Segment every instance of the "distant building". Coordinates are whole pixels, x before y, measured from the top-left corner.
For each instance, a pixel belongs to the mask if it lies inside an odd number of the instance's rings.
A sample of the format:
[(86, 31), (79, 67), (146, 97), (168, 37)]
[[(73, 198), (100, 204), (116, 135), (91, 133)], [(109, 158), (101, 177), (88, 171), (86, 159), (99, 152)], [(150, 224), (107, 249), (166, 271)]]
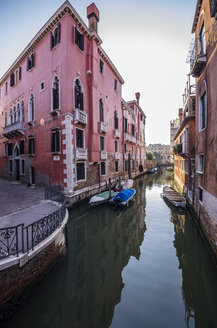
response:
[(173, 164), (174, 159), (173, 158), (173, 152), (174, 142), (174, 138), (180, 126), (179, 118), (177, 118), (171, 121), (170, 122), (170, 160)]
[(162, 163), (160, 164), (169, 164), (170, 162), (170, 145), (158, 144), (149, 144), (151, 145), (147, 146), (147, 150), (148, 150), (154, 153), (155, 156), (158, 161)]

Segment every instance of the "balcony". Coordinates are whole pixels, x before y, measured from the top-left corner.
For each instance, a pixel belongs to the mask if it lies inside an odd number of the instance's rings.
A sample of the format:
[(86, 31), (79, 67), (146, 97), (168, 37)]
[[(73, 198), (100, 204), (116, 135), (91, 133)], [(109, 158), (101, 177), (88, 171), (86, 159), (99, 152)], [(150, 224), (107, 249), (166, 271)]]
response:
[(124, 133), (124, 139), (125, 143), (126, 141), (136, 144), (136, 137), (135, 137), (132, 135), (128, 133)]
[(107, 152), (103, 150), (100, 152), (100, 159), (103, 160), (107, 159)]
[(173, 149), (174, 154), (178, 154), (179, 155), (183, 153), (182, 149), (183, 147), (182, 148), (182, 143), (178, 144), (176, 144)]
[(120, 131), (118, 129), (114, 129), (114, 138), (120, 138)]
[(17, 122), (15, 123), (14, 123), (5, 127), (4, 129), (3, 127), (3, 135), (7, 138), (12, 138), (17, 137), (21, 135), (24, 135), (24, 123), (22, 122)]
[(131, 158), (133, 159), (131, 160), (135, 160), (135, 154), (132, 154)]
[(103, 122), (99, 122), (98, 125), (99, 132), (107, 133), (107, 125)]
[(128, 153), (124, 153), (124, 159), (127, 160), (128, 160), (129, 156), (129, 154)]
[(194, 56), (196, 57), (192, 59), (191, 64), (191, 75), (196, 78), (198, 78), (200, 75), (203, 68), (207, 61), (206, 54), (199, 54)]
[(115, 160), (119, 160), (120, 158), (120, 153), (119, 152), (115, 152)]
[(87, 113), (79, 109), (75, 109), (74, 114), (74, 120), (75, 124), (80, 123), (86, 125), (87, 123)]
[(76, 148), (75, 151), (75, 160), (87, 160), (87, 149), (80, 148)]

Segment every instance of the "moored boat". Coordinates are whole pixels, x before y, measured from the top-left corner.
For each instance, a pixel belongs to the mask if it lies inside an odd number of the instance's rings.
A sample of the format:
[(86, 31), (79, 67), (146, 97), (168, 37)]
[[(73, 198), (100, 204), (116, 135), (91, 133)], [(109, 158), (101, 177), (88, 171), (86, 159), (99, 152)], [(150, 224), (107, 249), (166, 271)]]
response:
[(176, 191), (170, 187), (169, 186), (165, 186), (163, 189), (163, 197), (173, 205), (177, 207), (182, 207), (183, 209), (186, 205), (186, 199), (180, 194)]
[(91, 198), (89, 202), (90, 205), (94, 206), (106, 203), (107, 202), (118, 193), (116, 192), (111, 190), (111, 194), (110, 196), (109, 191), (106, 191), (98, 194), (92, 197)]
[(132, 188), (128, 188), (130, 189), (127, 189), (117, 193), (110, 201), (110, 202), (116, 206), (123, 206), (128, 205), (129, 201), (133, 198), (136, 192), (136, 190)]
[(128, 180), (123, 180), (120, 185), (119, 187), (118, 183), (115, 188), (115, 191), (119, 191), (124, 190), (131, 188), (132, 188), (134, 182), (133, 179), (126, 179)]

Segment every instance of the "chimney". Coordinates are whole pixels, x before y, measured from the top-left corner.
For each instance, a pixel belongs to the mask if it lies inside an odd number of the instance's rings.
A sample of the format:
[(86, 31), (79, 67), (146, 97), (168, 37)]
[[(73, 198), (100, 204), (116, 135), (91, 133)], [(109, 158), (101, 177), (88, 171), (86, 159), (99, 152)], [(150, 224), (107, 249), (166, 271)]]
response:
[(87, 7), (87, 17), (89, 21), (89, 28), (91, 32), (94, 31), (97, 33), (97, 29), (99, 20), (99, 11), (98, 9), (94, 3), (93, 3)]
[(138, 91), (136, 94), (135, 92), (136, 101), (137, 99), (137, 103), (139, 106), (140, 94)]

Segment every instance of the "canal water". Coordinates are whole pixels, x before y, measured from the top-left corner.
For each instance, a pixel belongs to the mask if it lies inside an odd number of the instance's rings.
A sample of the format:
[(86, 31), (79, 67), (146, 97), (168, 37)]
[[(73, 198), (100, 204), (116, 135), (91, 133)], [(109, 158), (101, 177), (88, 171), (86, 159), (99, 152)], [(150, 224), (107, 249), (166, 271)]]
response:
[(92, 208), (85, 206), (71, 210), (68, 226), (68, 251), (64, 260), (42, 285), (13, 317), (7, 323), (5, 327), (12, 328), (103, 328), (108, 327), (117, 328), (194, 327), (204, 327), (208, 328), (217, 327), (217, 270), (211, 259), (190, 213), (177, 214), (168, 207), (160, 196), (164, 185), (169, 184), (172, 180), (171, 172), (164, 170), (153, 175), (143, 177), (135, 181), (135, 188), (137, 192), (135, 202), (128, 208), (114, 211), (110, 206), (103, 206)]

